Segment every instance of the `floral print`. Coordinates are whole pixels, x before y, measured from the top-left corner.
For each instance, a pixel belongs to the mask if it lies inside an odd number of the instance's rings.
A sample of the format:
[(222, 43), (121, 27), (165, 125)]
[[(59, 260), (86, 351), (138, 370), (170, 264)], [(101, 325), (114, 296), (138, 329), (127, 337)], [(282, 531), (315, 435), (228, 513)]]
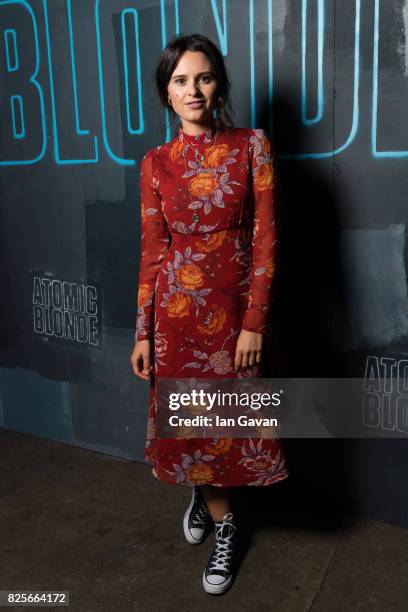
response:
[(141, 161), (140, 178), (142, 236), (135, 340), (151, 340), (154, 369), (152, 373), (145, 457), (156, 477), (172, 484), (227, 486), (244, 485), (265, 486), (286, 478), (290, 474), (285, 461), (282, 441), (278, 437), (261, 435), (258, 439), (216, 438), (195, 439), (181, 436), (170, 439), (157, 437), (156, 381), (158, 377), (192, 380), (196, 378), (249, 378), (262, 376), (262, 362), (235, 372), (234, 363), (236, 344), (241, 328), (266, 335), (270, 333), (268, 318), (271, 303), (276, 251), (276, 236), (274, 198), (276, 182), (271, 144), (264, 130), (249, 128), (229, 128), (217, 134), (210, 129), (197, 136), (186, 134), (180, 125), (177, 135), (169, 142), (148, 151)]

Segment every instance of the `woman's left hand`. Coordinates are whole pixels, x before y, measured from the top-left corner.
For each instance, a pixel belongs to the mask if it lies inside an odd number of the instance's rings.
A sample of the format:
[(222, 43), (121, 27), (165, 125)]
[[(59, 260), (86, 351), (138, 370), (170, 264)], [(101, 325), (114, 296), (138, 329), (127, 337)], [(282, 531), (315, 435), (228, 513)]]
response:
[(260, 363), (262, 354), (263, 335), (260, 333), (250, 331), (242, 329), (237, 341), (235, 357), (235, 372), (240, 367), (245, 368)]

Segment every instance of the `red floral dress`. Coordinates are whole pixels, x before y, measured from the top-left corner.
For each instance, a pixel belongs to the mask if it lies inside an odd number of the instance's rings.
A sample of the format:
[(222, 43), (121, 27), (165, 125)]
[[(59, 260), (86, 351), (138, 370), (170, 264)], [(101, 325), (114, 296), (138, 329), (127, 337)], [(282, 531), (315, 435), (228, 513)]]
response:
[(237, 486), (241, 485), (264, 486), (285, 479), (290, 473), (286, 465), (282, 441), (278, 438), (159, 438), (157, 434), (156, 378), (237, 378), (262, 376), (262, 363), (234, 370), (234, 361), (237, 338), (242, 329), (269, 334), (268, 316), (275, 259), (276, 235), (274, 212), (274, 165), (270, 142), (264, 130), (248, 128), (225, 129), (217, 134), (210, 129), (197, 136), (186, 134), (180, 126), (174, 139), (148, 151), (141, 161), (140, 176), (142, 236), (135, 340), (150, 339), (154, 368), (152, 372), (145, 457), (155, 477), (168, 483), (190, 485)]

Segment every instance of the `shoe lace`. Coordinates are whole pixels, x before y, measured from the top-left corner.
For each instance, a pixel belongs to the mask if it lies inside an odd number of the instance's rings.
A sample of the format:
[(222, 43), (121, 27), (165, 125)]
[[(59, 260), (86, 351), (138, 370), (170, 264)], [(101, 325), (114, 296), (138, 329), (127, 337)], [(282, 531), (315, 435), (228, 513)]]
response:
[[(227, 571), (231, 562), (233, 547), (234, 530), (231, 524), (223, 523), (216, 527), (216, 543), (209, 565), (209, 572), (212, 573), (219, 570), (223, 571)], [(227, 534), (223, 532), (227, 530)]]

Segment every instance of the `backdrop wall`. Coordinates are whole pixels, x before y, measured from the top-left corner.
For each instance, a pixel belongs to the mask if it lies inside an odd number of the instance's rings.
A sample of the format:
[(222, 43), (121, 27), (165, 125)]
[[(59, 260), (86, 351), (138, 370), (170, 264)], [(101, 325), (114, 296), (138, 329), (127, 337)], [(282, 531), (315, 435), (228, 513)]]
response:
[[(276, 149), (281, 189), (279, 220), (281, 230), (280, 273), (276, 283), (277, 361), (283, 376), (391, 376), (406, 378), (408, 317), (406, 227), (408, 132), (408, 3), (404, 0), (162, 0), (1, 0), (0, 5), (0, 249), (2, 277), (0, 288), (0, 422), (2, 426), (141, 461), (145, 442), (148, 384), (131, 374), (129, 358), (133, 343), (140, 245), (139, 164), (146, 150), (172, 138), (177, 127), (160, 108), (152, 77), (160, 51), (174, 34), (200, 32), (212, 38), (223, 52), (233, 85), (232, 96), (236, 125), (266, 128)], [(294, 468), (310, 483), (330, 483), (334, 491), (347, 491), (350, 508), (369, 516), (408, 526), (407, 495), (403, 487), (408, 460), (405, 439), (393, 440), (291, 440), (289, 446)], [(387, 425), (407, 431), (407, 408), (387, 404), (387, 392), (378, 391), (378, 429), (384, 428), (383, 409), (387, 406)]]

